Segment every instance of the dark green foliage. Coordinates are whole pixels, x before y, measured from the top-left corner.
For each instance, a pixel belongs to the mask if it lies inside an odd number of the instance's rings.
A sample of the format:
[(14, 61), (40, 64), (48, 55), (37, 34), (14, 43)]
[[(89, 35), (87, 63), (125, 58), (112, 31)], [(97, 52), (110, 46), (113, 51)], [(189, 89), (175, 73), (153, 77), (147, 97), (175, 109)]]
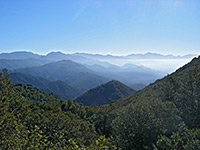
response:
[(132, 94), (135, 90), (132, 89), (122, 83), (118, 81), (113, 80), (113, 81), (108, 82), (88, 91), (76, 99), (76, 101), (83, 104), (84, 105), (89, 105), (87, 106), (94, 105), (100, 105), (107, 104), (113, 101), (114, 100), (118, 100), (122, 98), (126, 97)]
[(76, 89), (70, 86), (66, 83), (62, 81), (50, 81), (46, 79), (39, 77), (35, 77), (20, 73), (11, 73), (10, 76), (11, 79), (14, 84), (21, 83), (26, 84), (30, 84), (35, 87), (42, 89), (49, 93), (53, 93), (54, 95), (59, 96), (59, 97), (67, 100), (69, 99), (73, 99), (80, 95), (82, 90)]
[(170, 137), (162, 136), (159, 139), (154, 147), (155, 150), (189, 150), (199, 150), (200, 148), (200, 129), (192, 129), (190, 130), (186, 128), (182, 128), (184, 129), (179, 129), (177, 132), (173, 133)]
[[(104, 134), (109, 137), (113, 137), (113, 140), (116, 145), (117, 142), (119, 147), (123, 147), (125, 149), (141, 149), (152, 149), (152, 144), (156, 142), (159, 134), (169, 136), (178, 129), (177, 126), (184, 124), (189, 128), (199, 128), (200, 122), (200, 91), (200, 58), (196, 58), (191, 62), (187, 65), (181, 68), (174, 73), (163, 78), (150, 85), (126, 98), (111, 103), (105, 106), (98, 108), (95, 114), (92, 119), (95, 124), (95, 126), (100, 134)], [(182, 119), (182, 122), (179, 120)]]
[(186, 124), (189, 128), (200, 127), (200, 117), (199, 119), (200, 113), (200, 62), (200, 58), (195, 58), (190, 63), (179, 69), (174, 73), (168, 76), (157, 82), (151, 86), (149, 86), (148, 90), (153, 90), (157, 97), (161, 97), (163, 101), (172, 101), (180, 111), (181, 115), (181, 116)]
[[(22, 135), (23, 133), (22, 127), (23, 128), (19, 122), (13, 114), (8, 111), (8, 107), (7, 103), (0, 101), (0, 149), (15, 149), (16, 143), (18, 143), (21, 139), (21, 135), (17, 135), (17, 130), (21, 132)], [(15, 137), (17, 136), (20, 138), (12, 138)]]
[[(1, 144), (1, 148), (5, 147), (5, 146), (11, 149), (18, 143), (13, 139), (20, 140), (26, 140), (25, 136), (29, 136), (31, 143), (39, 141), (39, 137), (33, 138), (36, 136), (28, 135), (28, 131), (33, 131), (36, 125), (42, 130), (43, 136), (48, 137), (48, 141), (49, 141), (53, 144), (59, 143), (61, 139), (67, 140), (72, 138), (76, 140), (78, 144), (89, 145), (98, 137), (96, 133), (93, 125), (87, 121), (82, 119), (76, 111), (73, 111), (73, 103), (68, 102), (58, 99), (52, 95), (33, 87), (31, 85), (27, 85), (19, 84), (15, 86), (12, 85), (6, 70), (0, 74), (0, 86), (1, 90), (0, 97), (1, 101), (0, 105), (1, 109), (0, 113), (1, 115), (0, 119), (1, 127)], [(25, 133), (19, 131), (21, 135), (17, 133), (19, 129), (16, 129), (19, 123), (16, 122), (21, 122), (19, 127), (24, 129)], [(9, 142), (9, 141), (13, 141), (13, 144)], [(76, 110), (80, 112), (82, 110)], [(35, 145), (29, 144), (35, 147)], [(38, 144), (41, 146), (41, 143)]]
[(115, 110), (123, 106), (127, 106), (130, 104), (141, 100), (158, 99), (162, 101), (169, 101), (173, 102), (180, 112), (180, 114), (186, 124), (187, 125), (191, 128), (195, 127), (199, 127), (200, 123), (200, 91), (200, 58), (197, 59), (197, 58), (185, 66), (181, 68), (174, 73), (171, 74), (160, 80), (158, 80), (154, 83), (146, 87), (142, 90), (134, 93), (134, 94), (129, 97), (116, 102), (112, 104)]
[(144, 101), (142, 100), (138, 102), (130, 105), (119, 112), (119, 116), (115, 119), (113, 120), (112, 125), (113, 131), (113, 135), (112, 135), (116, 145), (121, 147), (124, 149), (145, 149), (150, 148), (152, 147), (152, 143), (156, 142), (157, 137), (161, 134), (169, 135), (172, 132), (177, 130), (178, 126), (181, 122), (181, 118), (178, 115), (178, 111), (172, 102), (163, 102), (158, 100), (154, 100)]
[(45, 102), (51, 101), (52, 102), (57, 100), (57, 99), (54, 95), (47, 93), (44, 91), (34, 87), (32, 85), (28, 84), (29, 85), (22, 84), (18, 83), (20, 84), (13, 85), (13, 90), (15, 91), (22, 96), (32, 101), (36, 101)]

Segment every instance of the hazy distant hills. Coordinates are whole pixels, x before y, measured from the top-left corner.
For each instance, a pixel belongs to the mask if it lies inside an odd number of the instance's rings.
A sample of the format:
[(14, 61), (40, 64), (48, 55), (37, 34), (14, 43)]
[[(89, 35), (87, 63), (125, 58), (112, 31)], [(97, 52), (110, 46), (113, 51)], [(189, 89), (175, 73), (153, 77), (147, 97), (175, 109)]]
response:
[(82, 89), (87, 90), (91, 88), (93, 88), (108, 81), (109, 80), (104, 77), (100, 76), (96, 74), (91, 70), (90, 70), (83, 65), (79, 64), (69, 60), (61, 60), (63, 61), (54, 62), (46, 64), (41, 66), (24, 68), (22, 69), (15, 70), (15, 72), (19, 72), (33, 76), (37, 77), (41, 77), (47, 79), (51, 81), (58, 81), (56, 80), (64, 81), (73, 87)]
[(125, 56), (104, 55), (98, 54), (80, 53), (67, 54), (57, 51), (59, 52), (51, 52), (46, 55), (41, 55), (35, 54), (31, 52), (25, 51), (15, 51), (17, 52), (5, 53), (1, 53), (0, 55), (0, 59), (30, 59), (28, 58), (42, 59), (54, 61), (65, 60), (78, 59), (73, 61), (76, 61), (81, 62), (82, 60), (82, 64), (87, 59), (91, 59), (92, 61), (96, 61), (96, 64), (98, 61), (96, 60), (105, 60), (105, 58), (110, 59), (120, 59), (118, 58), (124, 59), (128, 58), (139, 59), (177, 59), (192, 58), (196, 56), (198, 56), (198, 54), (191, 54), (180, 56), (168, 55), (164, 55), (156, 53), (152, 53), (150, 52), (143, 54), (132, 54)]
[(93, 104), (94, 105), (100, 105), (107, 104), (113, 101), (114, 100), (118, 100), (122, 98), (126, 97), (132, 94), (135, 90), (134, 90), (131, 88), (118, 81), (113, 80), (109, 82), (101, 85), (88, 91), (76, 99), (76, 101), (85, 105), (89, 106)]
[(182, 56), (167, 55), (164, 55), (156, 53), (152, 53), (148, 52), (149, 53), (141, 54), (131, 54), (125, 57), (131, 58), (144, 59), (179, 59), (192, 58), (198, 55), (196, 54), (190, 54)]
[(5, 68), (9, 69), (10, 70), (18, 69), (23, 68), (35, 66), (38, 66), (43, 65), (50, 62), (51, 61), (46, 60), (42, 60), (33, 58), (28, 58), (24, 59), (0, 59), (0, 69)]
[(41, 55), (35, 54), (31, 52), (25, 51), (15, 51), (17, 52), (5, 53), (1, 53), (0, 55), (0, 59), (26, 59), (33, 58), (37, 59), (41, 57)]
[(167, 55), (162, 55), (162, 54), (147, 52), (149, 53), (141, 54), (130, 54), (126, 56), (122, 56), (106, 55), (95, 54), (81, 53), (76, 53), (71, 55), (73, 55), (80, 56), (88, 58), (94, 58), (98, 60), (105, 60), (106, 58), (109, 59), (120, 59), (118, 58), (124, 59), (128, 58), (139, 59), (177, 59), (192, 58), (198, 55), (196, 54), (190, 54), (181, 56)]
[(142, 66), (140, 66), (129, 64), (127, 64), (121, 67), (113, 65), (113, 66), (107, 68), (100, 65), (95, 65), (87, 66), (88, 68), (94, 71), (98, 74), (107, 78), (111, 80), (117, 80), (126, 84), (130, 86), (130, 85), (135, 84), (144, 84), (146, 85), (150, 83), (155, 81), (155, 79), (157, 79), (163, 76), (164, 76), (164, 74), (150, 69)]
[[(159, 71), (156, 71), (147, 67), (130, 63), (119, 66), (110, 63), (110, 60), (119, 61), (125, 60), (127, 59), (133, 61), (137, 59), (165, 59), (178, 59), (192, 57), (193, 55), (180, 56), (166, 55), (157, 54), (153, 53), (139, 54), (133, 54), (126, 56), (117, 56), (107, 55), (93, 54), (83, 53), (65, 54), (61, 52), (52, 52), (46, 55), (41, 55), (35, 54), (31, 52), (21, 51), (22, 52), (4, 53), (0, 53), (0, 69), (5, 68), (9, 69), (11, 73), (20, 72), (21, 76), (18, 73), (16, 80), (23, 83), (30, 84), (43, 89), (54, 94), (66, 99), (73, 98), (92, 88), (94, 88), (111, 80), (117, 80), (137, 90), (141, 89), (147, 85), (162, 77), (166, 74)], [(54, 82), (55, 86), (54, 88), (52, 84)], [(24, 78), (27, 79), (23, 82)], [(24, 76), (26, 77), (22, 77), (22, 73)], [(42, 80), (38, 79), (42, 78)]]
[(142, 89), (147, 85), (143, 84), (133, 84), (128, 87), (130, 87), (135, 90), (141, 90)]
[(81, 90), (77, 89), (76, 89), (72, 87), (66, 83), (62, 81), (50, 81), (46, 79), (39, 77), (35, 77), (28, 75), (15, 72), (17, 73), (11, 73), (10, 75), (11, 81), (12, 79), (13, 84), (21, 83), (26, 84), (30, 84), (35, 87), (42, 89), (49, 93), (53, 93), (55, 95), (59, 97), (67, 100), (69, 99), (73, 99), (80, 95), (82, 93)]
[(158, 72), (163, 72), (164, 74), (165, 75), (174, 71), (181, 66), (182, 66), (190, 61), (194, 57), (198, 55), (196, 54), (191, 54), (182, 56), (166, 55), (159, 54), (155, 53), (152, 53), (148, 52), (150, 53), (140, 54), (132, 54), (125, 56), (121, 56), (105, 55), (93, 54), (81, 53), (77, 53), (73, 55), (80, 56), (90, 59), (92, 58), (97, 60), (99, 61), (108, 62), (115, 65), (122, 66), (126, 64), (133, 64), (139, 66), (143, 66), (147, 68), (149, 68), (153, 70), (156, 70), (158, 75)]
[[(107, 57), (107, 56), (102, 55), (84, 54), (80, 53), (70, 54), (66, 54), (59, 52), (52, 52), (46, 55), (39, 55), (24, 51), (22, 52), (4, 53), (0, 54), (0, 61), (0, 68), (7, 68), (10, 70), (21, 71), (27, 74), (34, 76), (38, 76), (52, 80), (61, 80), (61, 79), (71, 85), (70, 81), (73, 79), (72, 86), (79, 86), (83, 89), (87, 80), (87, 76), (92, 79), (98, 80), (103, 77), (103, 81), (98, 81), (90, 86), (86, 87), (86, 89), (91, 87), (95, 87), (96, 85), (101, 84), (105, 81), (105, 78), (109, 80), (118, 80), (129, 85), (136, 84), (144, 84), (146, 85), (154, 81), (158, 78), (162, 77), (164, 74), (157, 71), (152, 70), (146, 67), (131, 64), (127, 64), (121, 67), (105, 62), (97, 60), (96, 57)], [(73, 71), (71, 72), (69, 68), (74, 68), (73, 64), (68, 62), (67, 68), (65, 64), (61, 65), (61, 60), (70, 60), (78, 64), (83, 66), (82, 71), (79, 70), (80, 68), (77, 69), (77, 71)], [(56, 76), (55, 74), (55, 69), (58, 69)], [(108, 57), (116, 57), (110, 55)], [(54, 71), (50, 69), (54, 67)], [(51, 70), (50, 74), (47, 72)], [(65, 75), (62, 73), (68, 73)], [(85, 82), (81, 82), (84, 80)], [(84, 84), (84, 86), (81, 85)]]
[(49, 63), (41, 66), (31, 67), (26, 68), (17, 70), (19, 72), (25, 73), (30, 75), (43, 77), (50, 80), (63, 80), (72, 74), (74, 74), (80, 72), (85, 72), (90, 71), (87, 68), (82, 65), (69, 60), (61, 60), (63, 61), (53, 62)]

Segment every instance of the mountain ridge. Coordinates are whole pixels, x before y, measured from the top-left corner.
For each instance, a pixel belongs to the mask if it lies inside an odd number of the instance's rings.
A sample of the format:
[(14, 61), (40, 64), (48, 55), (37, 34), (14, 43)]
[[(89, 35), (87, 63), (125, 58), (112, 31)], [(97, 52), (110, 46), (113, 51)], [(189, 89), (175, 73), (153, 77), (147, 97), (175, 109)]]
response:
[(135, 90), (118, 81), (114, 80), (108, 82), (98, 86), (86, 92), (82, 95), (78, 97), (75, 101), (84, 105), (90, 106), (91, 105), (98, 105), (108, 104), (115, 100), (119, 100), (120, 99), (128, 96), (132, 94)]
[[(151, 58), (185, 58), (198, 56), (198, 54), (194, 54), (178, 55), (166, 54), (168, 55), (161, 54), (159, 53), (147, 52), (143, 54), (141, 53), (136, 53), (130, 54), (123, 56), (118, 55), (104, 54), (99, 54), (83, 53), (79, 52), (73, 53), (66, 53), (59, 51), (54, 51), (50, 52), (45, 55), (42, 55), (38, 54), (28, 51), (13, 51), (15, 52), (0, 53), (0, 59), (11, 59), (18, 58), (16, 59), (32, 58), (44, 58), (50, 56), (54, 56), (56, 55), (60, 57), (60, 56), (64, 57), (67, 56), (71, 56), (76, 55), (84, 57), (84, 56), (87, 57), (95, 56), (96, 57), (110, 57), (117, 58), (122, 57), (120, 58), (132, 57), (136, 57), (140, 58), (143, 57), (142, 59), (149, 56)], [(20, 58), (19, 57), (20, 55)]]
[(19, 83), (26, 84), (30, 84), (35, 87), (39, 88), (49, 93), (52, 93), (57, 96), (66, 100), (73, 99), (80, 95), (82, 93), (81, 90), (77, 89), (76, 89), (72, 87), (66, 83), (62, 81), (50, 81), (41, 77), (35, 77), (28, 75), (16, 72), (14, 73), (10, 73), (10, 77), (12, 81), (13, 84), (17, 84)]
[(77, 85), (79, 89), (83, 89), (87, 90), (89, 89), (97, 86), (108, 81), (108, 79), (99, 75), (95, 74), (96, 73), (91, 70), (90, 70), (83, 65), (81, 64), (79, 64), (70, 60), (61, 60), (63, 61), (53, 62), (49, 63), (44, 65), (35, 67), (31, 67), (20, 69), (14, 70), (14, 72), (19, 72), (33, 76), (38, 77), (42, 77), (47, 79), (51, 81), (55, 81), (58, 80), (63, 81), (72, 86), (73, 87), (77, 87)]

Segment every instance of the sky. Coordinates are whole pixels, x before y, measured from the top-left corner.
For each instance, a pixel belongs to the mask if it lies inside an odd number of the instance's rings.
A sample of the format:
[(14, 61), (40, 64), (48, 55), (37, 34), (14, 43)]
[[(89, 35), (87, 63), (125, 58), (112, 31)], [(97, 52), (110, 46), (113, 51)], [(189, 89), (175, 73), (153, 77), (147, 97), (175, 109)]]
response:
[(65, 53), (83, 52), (92, 53), (120, 55), (125, 55), (133, 53), (142, 53), (151, 52), (165, 54), (183, 55), (188, 54), (200, 54), (200, 0), (0, 0), (0, 53), (6, 52), (26, 50), (41, 54), (45, 54), (51, 51), (61, 51)]

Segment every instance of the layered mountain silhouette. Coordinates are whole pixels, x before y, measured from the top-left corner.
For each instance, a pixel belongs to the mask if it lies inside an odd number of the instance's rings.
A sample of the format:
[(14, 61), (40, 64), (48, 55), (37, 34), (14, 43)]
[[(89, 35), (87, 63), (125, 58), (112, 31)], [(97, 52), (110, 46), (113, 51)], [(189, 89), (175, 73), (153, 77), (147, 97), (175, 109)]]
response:
[(10, 75), (11, 81), (12, 79), (13, 84), (23, 83), (24, 84), (30, 84), (35, 87), (42, 89), (47, 92), (50, 93), (52, 93), (57, 96), (66, 100), (71, 99), (73, 99), (80, 95), (82, 93), (80, 89), (76, 89), (72, 87), (66, 83), (62, 81), (52, 81), (45, 79), (41, 77), (35, 77), (25, 74), (19, 73), (15, 72), (17, 73), (11, 73)]
[[(45, 55), (41, 55), (35, 54), (31, 52), (21, 51), (22, 52), (4, 53), (0, 53), (0, 69), (5, 68), (9, 69), (9, 72), (16, 73), (14, 72), (19, 72), (24, 75), (28, 75), (33, 77), (42, 78), (51, 82), (59, 82), (59, 87), (63, 82), (73, 88), (79, 90), (81, 95), (88, 90), (96, 87), (111, 80), (117, 80), (137, 90), (139, 90), (143, 88), (147, 85), (164, 76), (164, 73), (147, 68), (147, 67), (130, 64), (126, 64), (122, 66), (119, 66), (111, 64), (107, 60), (111, 59), (114, 60), (134, 59), (135, 58), (140, 59), (145, 58), (150, 59), (154, 58), (158, 59), (163, 58), (169, 59), (170, 58), (175, 59), (192, 57), (193, 55), (180, 56), (164, 55), (152, 53), (140, 54), (133, 54), (126, 56), (117, 56), (107, 55), (93, 54), (83, 53), (65, 54), (61, 52), (52, 52)], [(75, 97), (79, 94), (71, 94), (74, 96), (67, 96), (65, 94), (59, 97), (61, 97), (66, 99)], [(48, 92), (51, 92), (57, 95), (58, 91), (49, 90)], [(27, 80), (26, 84), (34, 84), (28, 80)], [(47, 89), (46, 87), (42, 89)]]
[(0, 59), (0, 69), (6, 68), (10, 70), (13, 70), (23, 68), (31, 67), (36, 66), (40, 66), (48, 63), (51, 62), (47, 60), (43, 60), (32, 58), (27, 58), (25, 59)]
[(61, 60), (63, 61), (54, 62), (43, 65), (44, 66), (30, 67), (22, 69), (15, 70), (15, 72), (19, 72), (33, 76), (37, 77), (41, 77), (47, 79), (51, 81), (56, 81), (58, 80), (63, 81), (67, 83), (73, 87), (85, 90), (87, 90), (91, 88), (93, 88), (108, 81), (109, 80), (104, 77), (100, 76), (96, 74), (91, 70), (90, 70), (83, 65), (79, 64), (69, 60)]
[(144, 54), (130, 54), (126, 56), (120, 56), (108, 55), (94, 54), (86, 53), (82, 53), (66, 54), (59, 51), (55, 52), (51, 52), (46, 55), (39, 55), (31, 52), (25, 51), (15, 51), (17, 52), (5, 53), (0, 53), (0, 59), (26, 59), (30, 58), (41, 59), (45, 59), (57, 61), (65, 59), (78, 58), (96, 59), (113, 58), (127, 58), (148, 59), (160, 59), (164, 58), (168, 59), (173, 58), (171, 59), (178, 58), (191, 58), (197, 56), (197, 54), (190, 54), (181, 56), (167, 55), (163, 55), (158, 53), (154, 53), (148, 52)]
[(90, 106), (91, 105), (99, 105), (108, 104), (113, 101), (115, 100), (119, 100), (120, 99), (128, 96), (132, 94), (135, 90), (118, 81), (113, 80), (109, 82), (108, 82), (90, 90), (85, 93), (77, 98), (76, 101), (83, 104), (84, 105)]

